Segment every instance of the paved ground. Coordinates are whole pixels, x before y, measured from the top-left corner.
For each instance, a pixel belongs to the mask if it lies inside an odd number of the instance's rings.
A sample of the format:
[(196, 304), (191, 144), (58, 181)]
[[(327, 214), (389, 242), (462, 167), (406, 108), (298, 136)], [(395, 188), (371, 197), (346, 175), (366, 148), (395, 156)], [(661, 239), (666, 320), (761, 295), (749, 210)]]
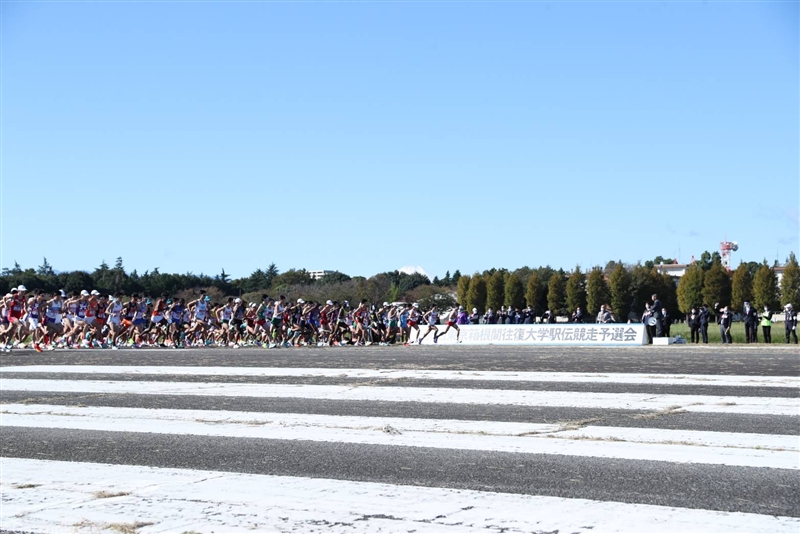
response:
[[(39, 354), (22, 350), (0, 356), (0, 368), (36, 365), (105, 366), (125, 367), (136, 366), (382, 369), (579, 373), (602, 377), (603, 373), (701, 375), (740, 377), (795, 377), (799, 380), (789, 387), (687, 384), (630, 384), (609, 380), (589, 383), (568, 381), (427, 379), (418, 377), (367, 380), (338, 376), (251, 376), (244, 374), (197, 375), (169, 374), (69, 373), (16, 370), (0, 374), (6, 385), (0, 389), (2, 406), (64, 406), (193, 410), (439, 420), (557, 424), (582, 428), (599, 427), (721, 433), (732, 436), (800, 436), (800, 351), (796, 347), (732, 346), (683, 346), (603, 349), (594, 348), (420, 347), (363, 348), (143, 350), (71, 350)], [(201, 435), (169, 435), (154, 426), (151, 431), (102, 431), (53, 426), (2, 426), (2, 457), (263, 474), (560, 497), (800, 518), (800, 454), (797, 469), (790, 469), (575, 455), (521, 453), (340, 442), (334, 434), (328, 441), (271, 439)], [(540, 406), (487, 403), (380, 401), (307, 398), (302, 391), (311, 386), (345, 386), (353, 388), (434, 388), (447, 394), (448, 389), (472, 389), (477, 397), (492, 391), (574, 393), (575, 398), (588, 394), (636, 394), (656, 398), (661, 395), (787, 399), (798, 404), (797, 415), (729, 412), (586, 407), (561, 404)], [(46, 380), (47, 385), (75, 381), (165, 383), (292, 385), (298, 394), (285, 398), (135, 393), (54, 392), (6, 386), (31, 380)], [(681, 447), (666, 438), (656, 446)]]

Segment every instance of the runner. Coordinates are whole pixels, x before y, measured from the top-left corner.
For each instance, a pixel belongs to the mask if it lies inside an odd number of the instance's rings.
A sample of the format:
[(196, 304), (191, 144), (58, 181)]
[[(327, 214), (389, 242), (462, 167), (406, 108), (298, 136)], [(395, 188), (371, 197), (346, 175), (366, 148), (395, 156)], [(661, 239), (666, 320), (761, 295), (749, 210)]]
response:
[(434, 334), (434, 342), (436, 342), (438, 330), (437, 326), (438, 322), (438, 313), (437, 309), (434, 304), (429, 311), (423, 315), (423, 320), (428, 322), (428, 328), (427, 330), (421, 339), (417, 342), (421, 345), (423, 341), (433, 330)]
[(437, 332), (434, 336), (434, 343), (438, 343), (438, 338), (443, 336), (447, 334), (450, 329), (453, 328), (456, 330), (457, 334), (456, 342), (460, 344), (460, 330), (458, 325), (457, 320), (460, 314), (465, 314), (463, 306), (459, 306), (453, 309), (448, 316), (447, 321), (447, 328), (440, 334)]

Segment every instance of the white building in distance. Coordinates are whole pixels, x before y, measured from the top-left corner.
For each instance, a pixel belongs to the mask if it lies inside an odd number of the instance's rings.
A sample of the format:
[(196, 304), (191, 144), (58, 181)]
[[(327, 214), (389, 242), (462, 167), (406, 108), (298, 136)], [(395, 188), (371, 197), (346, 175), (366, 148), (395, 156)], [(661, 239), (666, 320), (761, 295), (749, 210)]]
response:
[(308, 274), (312, 279), (317, 280), (327, 275), (332, 274), (336, 271), (328, 270), (314, 270), (312, 271), (308, 271)]

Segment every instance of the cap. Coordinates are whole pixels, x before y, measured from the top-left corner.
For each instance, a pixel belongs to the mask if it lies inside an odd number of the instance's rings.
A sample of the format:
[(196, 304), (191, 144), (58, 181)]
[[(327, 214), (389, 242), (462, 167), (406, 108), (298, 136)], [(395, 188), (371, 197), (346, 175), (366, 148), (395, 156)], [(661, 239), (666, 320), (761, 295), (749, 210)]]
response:
[(237, 298), (233, 301), (238, 304), (242, 302), (242, 299), (241, 298)]
[(477, 313), (478, 309), (477, 311), (477, 308), (473, 308), (472, 311), (473, 313)]
[(81, 292), (81, 296), (88, 296), (91, 294), (86, 290), (82, 290)]
[(19, 291), (27, 291), (27, 288), (23, 285), (19, 285), (17, 289)]
[(787, 303), (785, 306), (786, 309), (792, 309), (792, 305), (791, 303)]
[(92, 290), (91, 293), (91, 295), (95, 296), (100, 295), (99, 291), (96, 290)]
[(389, 303), (387, 302), (383, 302), (383, 306), (389, 306)]
[(59, 291), (59, 295), (62, 297), (66, 297), (66, 292), (62, 289), (60, 290)]
[(327, 300), (326, 303), (326, 305), (333, 305), (333, 301), (331, 300)]
[(463, 306), (459, 306), (458, 309), (459, 311), (463, 311), (464, 310)]
[(411, 305), (415, 308), (419, 308), (419, 304), (418, 303), (414, 303)]
[(300, 304), (304, 304), (305, 302), (302, 298), (298, 298), (300, 299), (297, 299), (297, 303)]

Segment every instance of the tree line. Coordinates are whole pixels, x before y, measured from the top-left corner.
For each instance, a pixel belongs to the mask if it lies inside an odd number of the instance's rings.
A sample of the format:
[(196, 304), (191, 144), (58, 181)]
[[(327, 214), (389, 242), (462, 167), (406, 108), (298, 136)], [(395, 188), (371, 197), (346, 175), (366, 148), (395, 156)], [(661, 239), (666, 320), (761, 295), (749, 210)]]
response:
[(373, 302), (417, 301), (425, 308), (435, 304), (444, 309), (459, 303), (482, 314), (489, 308), (496, 310), (505, 305), (519, 309), (530, 307), (539, 315), (548, 310), (559, 316), (568, 316), (579, 306), (590, 318), (597, 314), (602, 304), (608, 304), (619, 321), (638, 320), (652, 294), (657, 293), (669, 314), (676, 318), (688, 313), (692, 307), (704, 304), (729, 304), (733, 310), (740, 310), (745, 300), (760, 308), (765, 304), (776, 310), (789, 301), (800, 307), (800, 269), (793, 252), (787, 260), (782, 282), (779, 287), (773, 264), (752, 262), (743, 263), (731, 274), (722, 265), (719, 254), (705, 252), (679, 280), (659, 272), (660, 265), (673, 263), (672, 259), (659, 257), (653, 260), (633, 265), (611, 260), (603, 267), (597, 266), (586, 272), (578, 266), (570, 272), (548, 266), (524, 267), (514, 270), (494, 268), (464, 276), (457, 270), (433, 281), (420, 273), (385, 272), (369, 277), (352, 277), (336, 271), (315, 281), (304, 269), (290, 269), (281, 273), (274, 263), (254, 271), (247, 277), (232, 279), (223, 269), (218, 275), (165, 273), (156, 268), (140, 274), (135, 270), (127, 272), (120, 257), (112, 267), (104, 262), (91, 272), (85, 271), (56, 272), (45, 257), (41, 266), (24, 269), (16, 263), (0, 272), (0, 295), (19, 285), (51, 292), (61, 289), (70, 291), (94, 288), (105, 293), (123, 292), (129, 295), (134, 292), (154, 296), (162, 293), (192, 299), (203, 288), (217, 301), (227, 296), (240, 296), (246, 300), (259, 301), (262, 294), (282, 294), (323, 302), (327, 299), (357, 301), (365, 298)]

